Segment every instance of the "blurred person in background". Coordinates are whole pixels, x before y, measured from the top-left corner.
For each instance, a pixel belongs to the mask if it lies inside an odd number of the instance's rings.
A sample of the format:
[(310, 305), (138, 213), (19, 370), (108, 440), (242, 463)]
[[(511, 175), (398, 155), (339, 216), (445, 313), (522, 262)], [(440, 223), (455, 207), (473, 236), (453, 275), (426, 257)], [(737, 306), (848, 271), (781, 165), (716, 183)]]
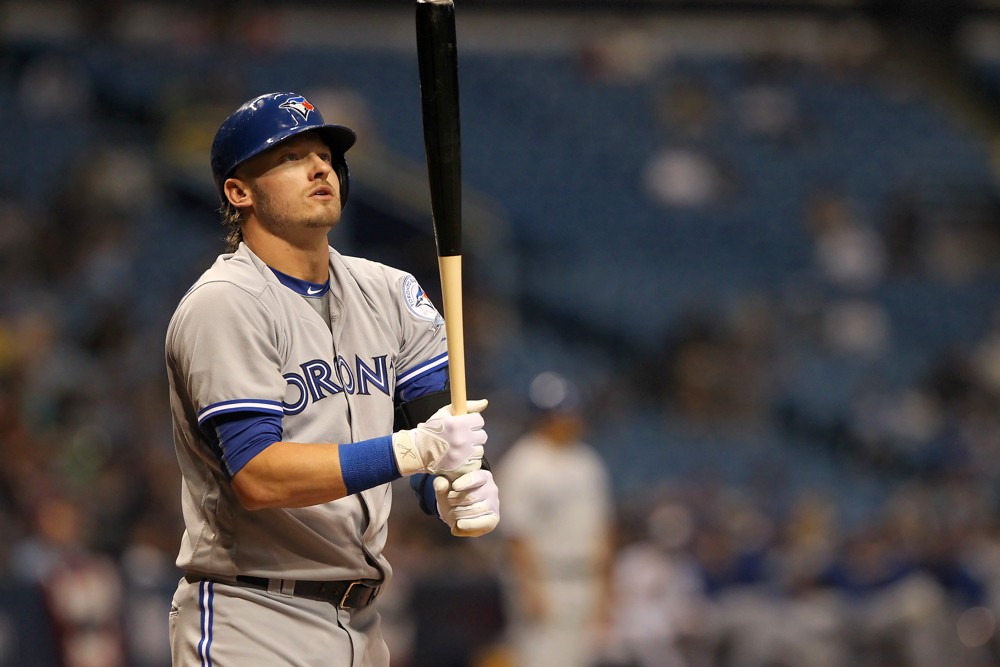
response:
[(505, 517), (501, 529), (507, 547), (505, 580), (509, 640), (513, 663), (519, 667), (583, 667), (594, 663), (599, 641), (607, 629), (611, 587), (611, 562), (614, 546), (614, 506), (609, 472), (596, 450), (582, 440), (586, 425), (578, 388), (566, 378), (550, 371), (538, 375), (530, 384), (529, 397), (535, 419), (529, 430), (507, 450), (498, 463), (497, 475), (504, 494)]
[(648, 514), (634, 517), (636, 537), (618, 548), (613, 567), (614, 595), (609, 638), (602, 657), (602, 667), (708, 667), (711, 658), (706, 634), (709, 608), (698, 565), (689, 550), (696, 530), (694, 515), (684, 503), (669, 499), (657, 503)]
[(11, 558), (13, 575), (22, 580), (33, 583), (40, 588), (49, 620), (60, 667), (122, 667), (126, 665), (125, 642), (122, 632), (123, 593), (121, 575), (112, 559), (89, 548), (87, 544), (88, 518), (76, 501), (57, 492), (40, 493), (32, 507), (32, 532), (13, 546)]
[(946, 590), (918, 562), (913, 551), (898, 539), (898, 531), (885, 521), (876, 521), (855, 531), (843, 544), (821, 578), (824, 584), (832, 588), (841, 600), (844, 610), (844, 630), (847, 642), (856, 660), (916, 667), (930, 667), (954, 664), (947, 637), (950, 633)]

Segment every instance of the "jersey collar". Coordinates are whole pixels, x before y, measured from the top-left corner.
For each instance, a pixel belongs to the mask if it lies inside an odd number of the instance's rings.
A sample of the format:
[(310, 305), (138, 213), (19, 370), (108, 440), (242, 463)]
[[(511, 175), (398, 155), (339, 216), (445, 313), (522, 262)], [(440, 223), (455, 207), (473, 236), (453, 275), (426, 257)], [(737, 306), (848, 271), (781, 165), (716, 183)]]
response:
[(274, 274), (281, 283), (290, 289), (303, 296), (310, 297), (319, 297), (324, 295), (330, 290), (330, 280), (328, 279), (322, 284), (311, 282), (293, 277), (283, 273), (273, 268), (269, 267)]

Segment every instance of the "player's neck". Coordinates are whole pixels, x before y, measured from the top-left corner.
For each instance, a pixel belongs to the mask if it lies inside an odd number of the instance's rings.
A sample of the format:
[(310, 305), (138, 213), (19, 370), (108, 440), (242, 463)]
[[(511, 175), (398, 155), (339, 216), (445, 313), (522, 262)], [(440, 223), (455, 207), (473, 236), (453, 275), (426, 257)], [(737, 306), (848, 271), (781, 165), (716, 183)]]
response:
[(286, 239), (271, 235), (250, 234), (244, 237), (245, 243), (265, 264), (289, 276), (314, 283), (324, 283), (329, 277), (329, 247), (326, 235), (318, 236), (307, 243), (293, 243)]

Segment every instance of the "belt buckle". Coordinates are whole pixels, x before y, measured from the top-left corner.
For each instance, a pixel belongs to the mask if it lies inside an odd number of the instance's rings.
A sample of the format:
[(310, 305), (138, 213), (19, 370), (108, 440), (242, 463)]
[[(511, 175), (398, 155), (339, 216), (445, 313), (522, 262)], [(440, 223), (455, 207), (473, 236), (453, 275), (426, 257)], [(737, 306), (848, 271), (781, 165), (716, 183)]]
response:
[(342, 609), (350, 609), (355, 608), (348, 605), (348, 600), (355, 586), (361, 586), (373, 589), (373, 591), (366, 603), (367, 604), (371, 603), (379, 594), (381, 586), (372, 587), (358, 581), (351, 581), (347, 587), (338, 605)]

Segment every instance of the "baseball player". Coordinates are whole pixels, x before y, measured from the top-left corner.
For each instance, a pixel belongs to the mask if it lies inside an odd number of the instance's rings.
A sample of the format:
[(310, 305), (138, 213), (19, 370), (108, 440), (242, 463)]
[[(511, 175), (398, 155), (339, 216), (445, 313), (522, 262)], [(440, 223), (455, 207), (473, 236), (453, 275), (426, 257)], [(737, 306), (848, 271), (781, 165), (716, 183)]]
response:
[(385, 667), (390, 663), (375, 602), (392, 571), (383, 555), (393, 480), (407, 475), (425, 511), (440, 516), (457, 536), (477, 536), (493, 530), (499, 519), (498, 491), (490, 471), (482, 468), (485, 400), (469, 401), (466, 415), (453, 416), (447, 398), (447, 351), (442, 318), (410, 274), (368, 260), (343, 256), (329, 246), (327, 237), (348, 198), (349, 174), (345, 154), (357, 138), (351, 129), (325, 122), (319, 110), (300, 94), (270, 93), (246, 102), (221, 124), (212, 146), (211, 165), (229, 234), (229, 247), (183, 296), (167, 328), (166, 355), (175, 445), (182, 476), (183, 536), (176, 564), (185, 572), (174, 594), (168, 625), (174, 666), (252, 667), (285, 665)]
[(584, 667), (595, 664), (611, 606), (610, 568), (614, 545), (614, 508), (610, 474), (596, 450), (582, 439), (586, 427), (584, 413), (575, 384), (559, 374), (545, 371), (531, 382), (529, 396), (535, 418), (529, 430), (506, 451), (496, 470), (504, 490), (505, 513), (504, 536), (507, 548), (504, 577), (508, 604), (508, 631), (513, 663), (521, 667)]

